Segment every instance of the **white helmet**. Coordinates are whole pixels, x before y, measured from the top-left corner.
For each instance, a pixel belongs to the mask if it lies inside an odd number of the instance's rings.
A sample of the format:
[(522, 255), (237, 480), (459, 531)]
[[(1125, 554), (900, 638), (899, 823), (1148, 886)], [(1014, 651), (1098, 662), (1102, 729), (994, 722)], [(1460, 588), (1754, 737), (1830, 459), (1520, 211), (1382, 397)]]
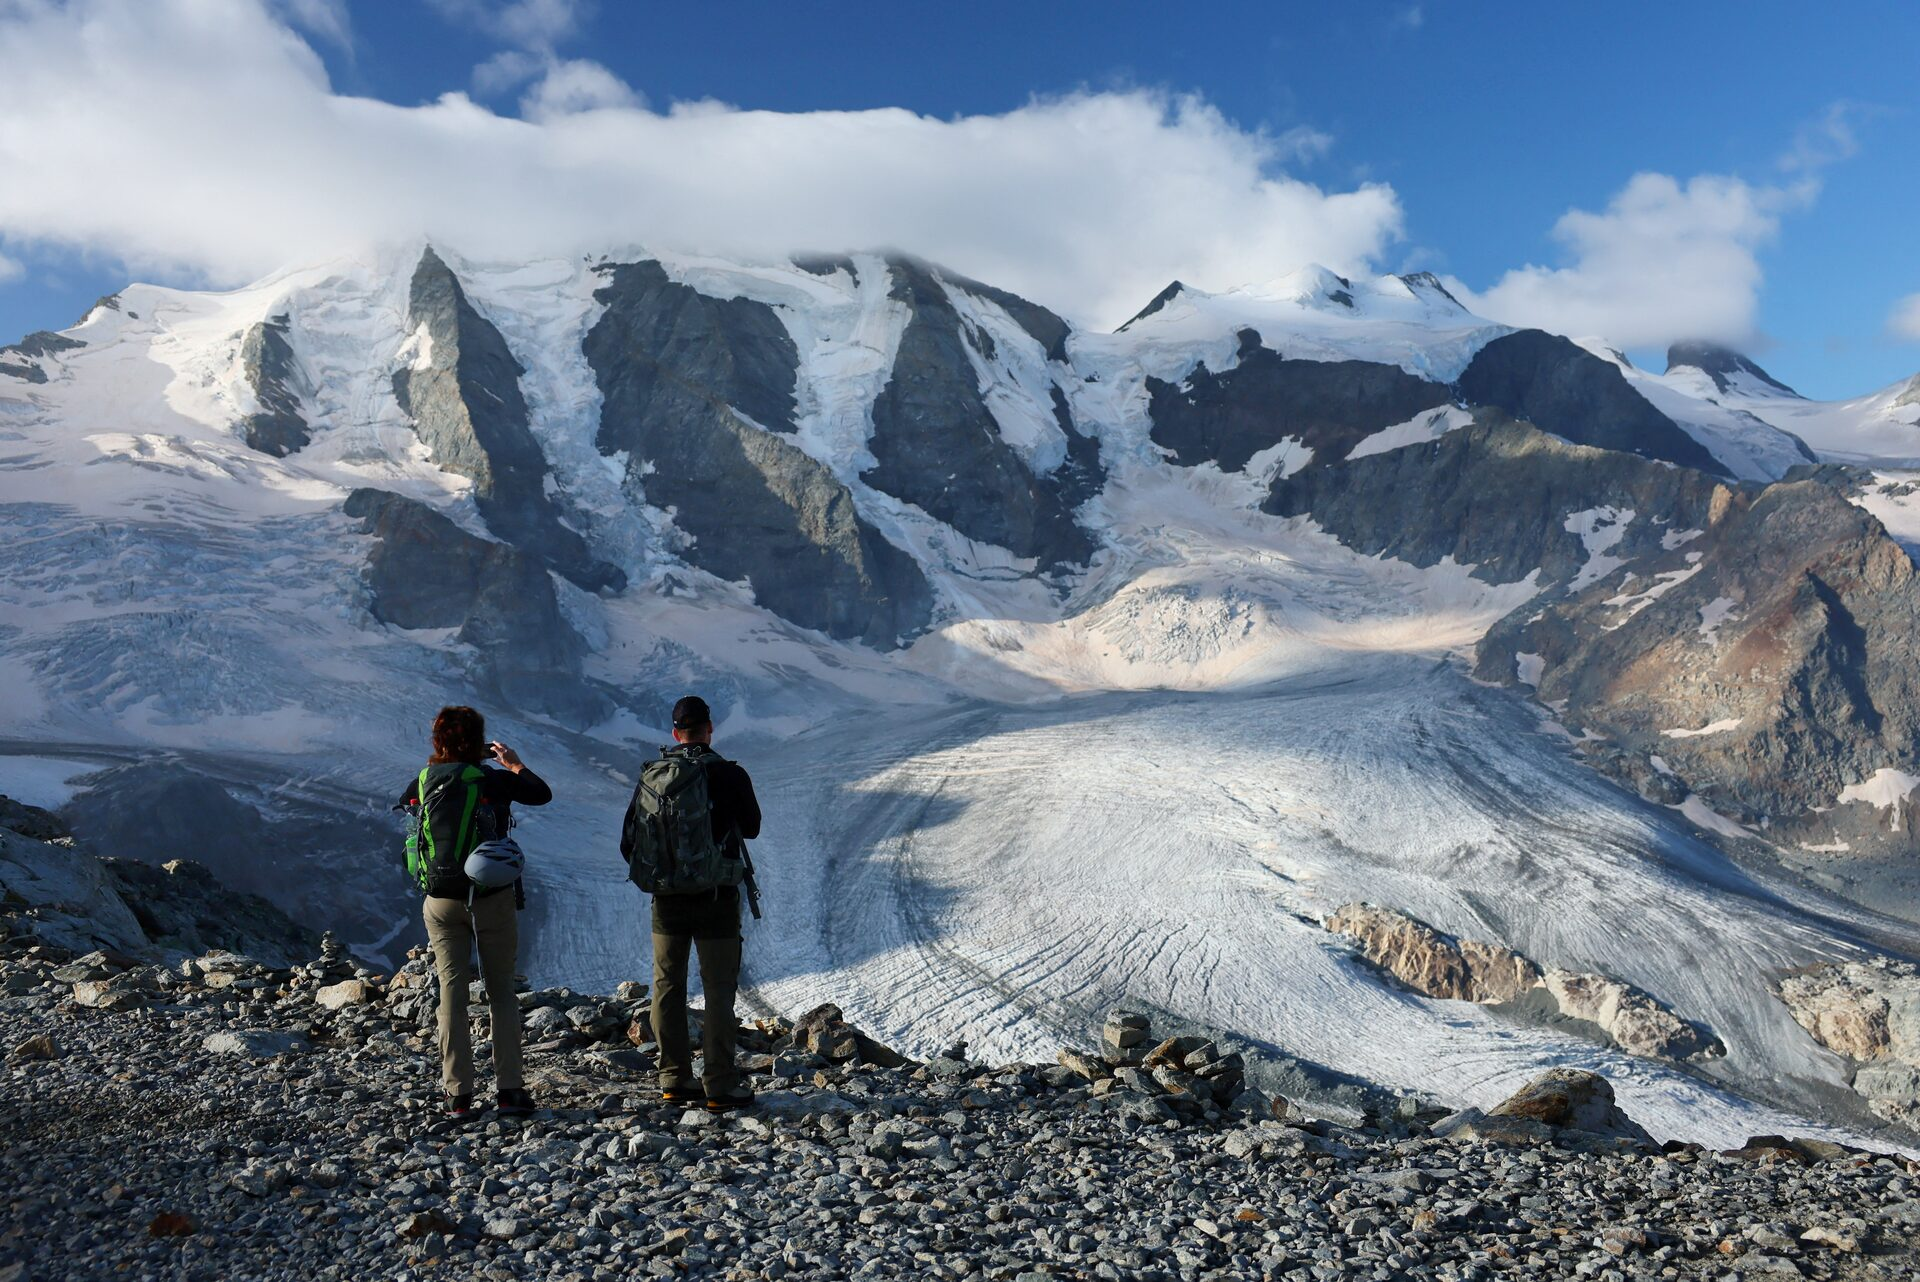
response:
[(465, 875), (480, 888), (493, 888), (508, 886), (521, 878), (524, 865), (524, 855), (512, 837), (501, 837), (479, 844), (468, 856), (464, 865)]

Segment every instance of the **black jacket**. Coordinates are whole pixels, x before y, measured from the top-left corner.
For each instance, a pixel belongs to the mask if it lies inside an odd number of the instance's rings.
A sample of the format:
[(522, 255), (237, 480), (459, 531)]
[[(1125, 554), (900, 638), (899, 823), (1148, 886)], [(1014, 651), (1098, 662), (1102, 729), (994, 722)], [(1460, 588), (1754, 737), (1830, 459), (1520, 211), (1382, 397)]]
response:
[[(533, 807), (548, 804), (553, 798), (551, 788), (529, 769), (523, 768), (518, 772), (483, 764), (486, 776), (481, 786), (482, 802), (494, 811), (494, 832), (504, 835), (512, 825), (511, 807), (515, 802)], [(450, 877), (427, 887), (428, 897), (467, 899), (469, 891), (478, 899), (508, 888), (474, 888), (462, 873), (455, 883)], [(395, 807), (400, 809), (412, 806), (418, 799), (418, 775), (408, 782)], [(518, 895), (520, 883), (516, 882), (514, 888)]]
[[(741, 766), (720, 756), (704, 744), (676, 744), (670, 751), (703, 757), (705, 761), (714, 840), (730, 845), (759, 837), (762, 817), (749, 775)], [(733, 886), (687, 895), (654, 895), (652, 907), (652, 930), (657, 934), (710, 938), (736, 936), (739, 932), (739, 890)]]

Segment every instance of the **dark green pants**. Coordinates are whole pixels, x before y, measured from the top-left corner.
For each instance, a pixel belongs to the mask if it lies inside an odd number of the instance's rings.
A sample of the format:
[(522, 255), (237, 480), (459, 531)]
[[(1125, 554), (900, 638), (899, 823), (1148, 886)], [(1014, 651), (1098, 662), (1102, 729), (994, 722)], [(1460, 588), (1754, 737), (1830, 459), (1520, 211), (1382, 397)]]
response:
[(653, 937), (652, 1025), (658, 1048), (658, 1079), (661, 1089), (692, 1089), (693, 1079), (687, 1019), (687, 985), (690, 954), (696, 950), (705, 997), (702, 1086), (710, 1097), (724, 1095), (733, 1089), (737, 1080), (734, 1067), (735, 1025), (734, 1005), (741, 962), (742, 942), (739, 936), (704, 938), (654, 933)]

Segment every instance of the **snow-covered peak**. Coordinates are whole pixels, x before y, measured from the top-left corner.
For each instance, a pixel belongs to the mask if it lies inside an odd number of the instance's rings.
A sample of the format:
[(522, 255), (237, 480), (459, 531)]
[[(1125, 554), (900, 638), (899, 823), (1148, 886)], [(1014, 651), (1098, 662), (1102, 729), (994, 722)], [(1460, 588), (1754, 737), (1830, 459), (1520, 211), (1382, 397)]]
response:
[(1702, 342), (1672, 344), (1668, 351), (1667, 370), (1668, 375), (1694, 374), (1715, 392), (1746, 397), (1782, 397), (1799, 398), (1799, 394), (1769, 374), (1746, 356), (1720, 345)]
[(1263, 345), (1292, 358), (1318, 360), (1362, 360), (1399, 365), (1410, 373), (1439, 382), (1452, 382), (1481, 347), (1512, 329), (1471, 314), (1430, 273), (1345, 276), (1313, 264), (1269, 281), (1211, 293), (1175, 280), (1112, 336), (1080, 336), (1080, 347), (1091, 352), (1122, 351), (1141, 360), (1158, 377), (1205, 359), (1213, 369), (1233, 360), (1241, 330), (1256, 330)]

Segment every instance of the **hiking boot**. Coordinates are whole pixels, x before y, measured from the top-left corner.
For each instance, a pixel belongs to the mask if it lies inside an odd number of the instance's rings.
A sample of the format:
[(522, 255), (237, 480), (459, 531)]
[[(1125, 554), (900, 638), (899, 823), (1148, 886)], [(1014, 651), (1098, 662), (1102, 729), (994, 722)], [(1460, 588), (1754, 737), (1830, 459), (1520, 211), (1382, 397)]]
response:
[(475, 1115), (477, 1111), (475, 1107), (473, 1094), (467, 1093), (447, 1097), (447, 1117), (453, 1120), (464, 1120)]
[(702, 1092), (696, 1088), (688, 1086), (660, 1088), (660, 1101), (665, 1104), (687, 1104), (702, 1100), (704, 1096)]
[(500, 1090), (498, 1097), (498, 1109), (503, 1116), (523, 1117), (531, 1114), (536, 1110), (536, 1106), (529, 1092), (522, 1088)]
[(707, 1096), (705, 1106), (709, 1112), (723, 1112), (750, 1108), (755, 1102), (755, 1092), (749, 1087), (740, 1085), (719, 1096)]

